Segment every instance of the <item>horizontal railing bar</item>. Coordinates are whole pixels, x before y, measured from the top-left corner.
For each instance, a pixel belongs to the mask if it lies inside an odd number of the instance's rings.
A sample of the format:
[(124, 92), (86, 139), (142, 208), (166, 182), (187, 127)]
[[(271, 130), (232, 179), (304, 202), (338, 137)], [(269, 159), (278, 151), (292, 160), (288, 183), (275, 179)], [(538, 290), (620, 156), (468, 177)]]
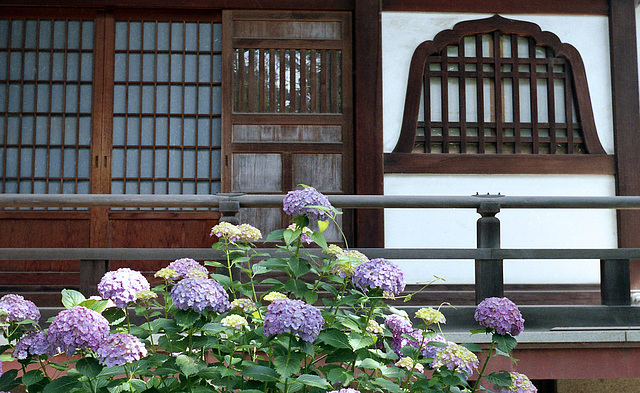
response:
[[(485, 202), (499, 203), (499, 208), (518, 208), (617, 209), (640, 209), (640, 196), (567, 197), (474, 195), (470, 196), (418, 196), (396, 195), (328, 195), (329, 199), (334, 206), (341, 208), (477, 208)], [(241, 207), (281, 207), (284, 195), (208, 195), (123, 195), (107, 194), (65, 195), (41, 194), (0, 194), (0, 207), (69, 207), (86, 208), (90, 207), (135, 208), (145, 207), (150, 208), (217, 208), (221, 202), (231, 199), (238, 200)]]
[[(584, 259), (613, 260), (640, 259), (640, 248), (610, 249), (503, 249), (475, 248), (471, 249), (449, 248), (402, 249), (361, 248), (357, 249), (370, 258), (403, 259), (497, 259)], [(223, 255), (221, 251), (208, 248), (0, 248), (0, 260), (173, 260), (181, 258), (191, 258), (199, 260), (220, 259)], [(255, 251), (273, 256), (284, 256), (287, 254), (275, 248), (260, 248)], [(315, 255), (322, 255), (321, 250), (317, 249), (306, 250)]]

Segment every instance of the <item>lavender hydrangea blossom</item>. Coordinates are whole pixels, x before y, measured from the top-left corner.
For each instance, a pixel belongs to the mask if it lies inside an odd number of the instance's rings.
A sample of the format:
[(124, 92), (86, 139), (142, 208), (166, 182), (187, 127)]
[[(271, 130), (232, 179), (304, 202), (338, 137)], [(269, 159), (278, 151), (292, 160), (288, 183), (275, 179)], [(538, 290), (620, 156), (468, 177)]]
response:
[(150, 285), (146, 278), (139, 272), (128, 268), (121, 268), (114, 271), (107, 272), (102, 278), (98, 285), (98, 291), (101, 297), (112, 300), (118, 308), (125, 308), (131, 302), (136, 301), (136, 292), (150, 289)]
[(198, 262), (193, 259), (189, 258), (182, 258), (174, 261), (169, 264), (166, 268), (174, 270), (181, 278), (187, 278), (190, 271), (197, 270), (208, 275), (208, 271), (206, 267), (202, 265)]
[(388, 293), (394, 296), (399, 294), (405, 289), (405, 281), (403, 272), (400, 268), (388, 260), (381, 258), (377, 258), (362, 263), (355, 268), (352, 279), (355, 286), (363, 290), (379, 288)]
[[(438, 335), (431, 337), (425, 337), (423, 334), (423, 330), (416, 329), (406, 333), (394, 333), (391, 343), (395, 353), (399, 356), (405, 356), (402, 352), (402, 347), (411, 346), (420, 349), (421, 355), (425, 358), (435, 358), (437, 353), (441, 348), (430, 344), (436, 342), (444, 344), (446, 343), (445, 337)], [(408, 334), (411, 338), (407, 337)]]
[(97, 312), (81, 306), (76, 306), (69, 309), (63, 310), (55, 317), (48, 330), (47, 339), (52, 346), (58, 347), (68, 355), (72, 354), (77, 349), (89, 349), (96, 350), (103, 342), (109, 332), (109, 323), (106, 318)]
[(219, 313), (227, 311), (230, 307), (229, 298), (227, 294), (219, 283), (212, 279), (200, 277), (188, 277), (178, 282), (171, 290), (170, 295), (173, 300), (174, 305), (181, 310), (185, 310), (192, 309), (197, 312), (201, 312), (205, 310), (215, 311)]
[(283, 201), (283, 208), (284, 212), (290, 215), (305, 215), (310, 218), (314, 218), (320, 220), (325, 220), (329, 218), (328, 212), (325, 210), (307, 206), (321, 206), (330, 210), (331, 209), (331, 205), (327, 197), (312, 187), (307, 187), (300, 190), (289, 191)]
[(406, 333), (412, 333), (413, 329), (411, 321), (399, 315), (395, 314), (391, 314), (385, 318), (385, 324), (391, 331), (393, 335), (398, 334), (400, 335)]
[(12, 355), (17, 359), (25, 359), (30, 356), (34, 356), (46, 355), (50, 357), (54, 356), (59, 353), (59, 349), (54, 347), (47, 339), (47, 337), (43, 331), (36, 331), (27, 334), (21, 337), (16, 344)]
[(435, 358), (431, 365), (431, 367), (438, 370), (443, 367), (453, 371), (458, 371), (467, 376), (469, 378), (478, 367), (479, 361), (476, 355), (466, 348), (458, 344), (448, 341), (446, 347), (442, 348), (438, 348)]
[(36, 305), (32, 301), (26, 300), (23, 296), (15, 294), (8, 294), (0, 298), (0, 309), (6, 312), (7, 315), (0, 317), (4, 322), (21, 322), (27, 320), (38, 322), (41, 316), (40, 312)]
[(524, 328), (524, 320), (516, 305), (512, 301), (505, 297), (491, 297), (483, 300), (477, 307), (474, 316), (474, 318), (480, 325), (490, 329), (494, 329), (497, 334), (502, 335), (509, 334), (514, 337), (520, 334)]
[(144, 358), (147, 354), (146, 346), (136, 337), (130, 334), (124, 333), (109, 334), (96, 351), (99, 358), (99, 363), (109, 367), (123, 365), (130, 362)]
[(537, 389), (526, 375), (516, 372), (509, 372), (511, 379), (511, 386), (507, 387), (494, 386), (496, 393), (537, 393)]
[(289, 332), (297, 335), (303, 340), (311, 343), (317, 338), (322, 328), (324, 321), (320, 311), (316, 308), (299, 300), (285, 299), (276, 299), (268, 306), (266, 314), (264, 318), (264, 332), (265, 336), (269, 336)]

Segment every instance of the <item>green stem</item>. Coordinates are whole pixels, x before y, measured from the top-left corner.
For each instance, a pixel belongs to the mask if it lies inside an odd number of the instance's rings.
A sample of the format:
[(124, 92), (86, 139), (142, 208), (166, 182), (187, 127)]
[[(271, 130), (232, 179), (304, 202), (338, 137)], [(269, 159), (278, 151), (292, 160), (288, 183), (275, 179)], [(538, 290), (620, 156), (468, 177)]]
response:
[(492, 340), (491, 345), (488, 353), (486, 356), (483, 366), (481, 370), (478, 374), (478, 377), (472, 389), (471, 393), (475, 393), (479, 387), (480, 381), (483, 376), (490, 359), (493, 355), (495, 344)]
[(232, 270), (233, 264), (230, 258), (229, 241), (225, 238), (224, 245), (224, 249), (226, 258), (228, 273), (230, 281), (230, 290), (232, 294), (234, 299), (236, 299), (237, 298), (235, 288)]

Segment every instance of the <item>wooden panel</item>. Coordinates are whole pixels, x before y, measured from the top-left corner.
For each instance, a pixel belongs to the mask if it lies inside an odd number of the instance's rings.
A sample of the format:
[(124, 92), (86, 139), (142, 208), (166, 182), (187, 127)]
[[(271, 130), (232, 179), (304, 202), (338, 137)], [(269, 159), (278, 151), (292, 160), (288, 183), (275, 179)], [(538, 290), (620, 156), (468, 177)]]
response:
[(232, 192), (269, 192), (278, 193), (283, 191), (282, 186), (282, 159), (280, 154), (233, 154), (233, 179)]
[(340, 193), (343, 191), (342, 186), (342, 155), (338, 154), (293, 154), (293, 180), (294, 184), (303, 184), (312, 185), (320, 191), (330, 193)]
[(611, 155), (485, 155), (455, 154), (414, 154), (388, 153), (384, 155), (385, 165), (385, 173), (407, 173), (474, 174), (604, 174), (611, 175), (615, 174), (615, 157)]
[(608, 11), (607, 0), (580, 0), (570, 1), (536, 0), (532, 1), (526, 0), (485, 0), (481, 1), (473, 0), (466, 0), (454, 1), (442, 0), (425, 2), (421, 2), (413, 0), (385, 0), (383, 3), (383, 11), (462, 12), (504, 13), (559, 14), (576, 14), (585, 15), (589, 14), (602, 15), (606, 15)]
[(322, 125), (253, 125), (233, 124), (232, 138), (234, 142), (303, 142), (336, 143), (342, 141), (342, 129), (340, 126)]
[[(175, 0), (94, 0), (90, 2), (83, 0), (56, 0), (54, 7), (101, 8), (107, 8), (111, 9), (115, 7), (138, 8), (159, 8), (174, 9), (178, 8), (202, 10), (219, 9), (245, 9), (280, 10), (284, 9), (293, 10), (353, 10), (355, 0), (307, 0), (303, 2), (296, 0), (271, 0), (267, 2), (259, 1), (251, 1), (251, 3), (235, 0), (189, 0), (176, 2)], [(0, 0), (0, 6), (26, 6), (49, 7), (53, 6), (51, 0)]]
[(342, 24), (336, 21), (331, 22), (319, 21), (290, 21), (268, 20), (257, 20), (248, 18), (246, 19), (237, 19), (234, 25), (234, 29), (233, 34), (234, 38), (244, 38), (309, 39), (340, 40), (342, 37)]

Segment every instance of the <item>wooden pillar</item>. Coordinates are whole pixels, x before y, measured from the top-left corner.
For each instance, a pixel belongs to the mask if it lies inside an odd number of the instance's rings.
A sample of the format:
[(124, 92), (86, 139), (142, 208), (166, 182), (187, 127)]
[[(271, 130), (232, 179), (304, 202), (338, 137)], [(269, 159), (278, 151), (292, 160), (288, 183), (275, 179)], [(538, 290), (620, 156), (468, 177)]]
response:
[[(380, 0), (355, 0), (354, 19), (354, 90), (355, 190), (356, 194), (383, 194), (383, 164), (382, 107), (381, 48)], [(384, 247), (384, 215), (382, 209), (357, 209), (355, 223), (357, 247)]]
[[(613, 98), (613, 117), (615, 148), (617, 170), (616, 183), (616, 194), (624, 196), (635, 196), (640, 195), (640, 160), (637, 156), (640, 152), (640, 116), (635, 12), (635, 0), (609, 0), (609, 18), (612, 92)], [(640, 247), (640, 211), (634, 210), (623, 210), (618, 212), (618, 241), (619, 247), (628, 248), (635, 248)], [(631, 288), (640, 289), (640, 261), (632, 261), (630, 269), (631, 281)]]

